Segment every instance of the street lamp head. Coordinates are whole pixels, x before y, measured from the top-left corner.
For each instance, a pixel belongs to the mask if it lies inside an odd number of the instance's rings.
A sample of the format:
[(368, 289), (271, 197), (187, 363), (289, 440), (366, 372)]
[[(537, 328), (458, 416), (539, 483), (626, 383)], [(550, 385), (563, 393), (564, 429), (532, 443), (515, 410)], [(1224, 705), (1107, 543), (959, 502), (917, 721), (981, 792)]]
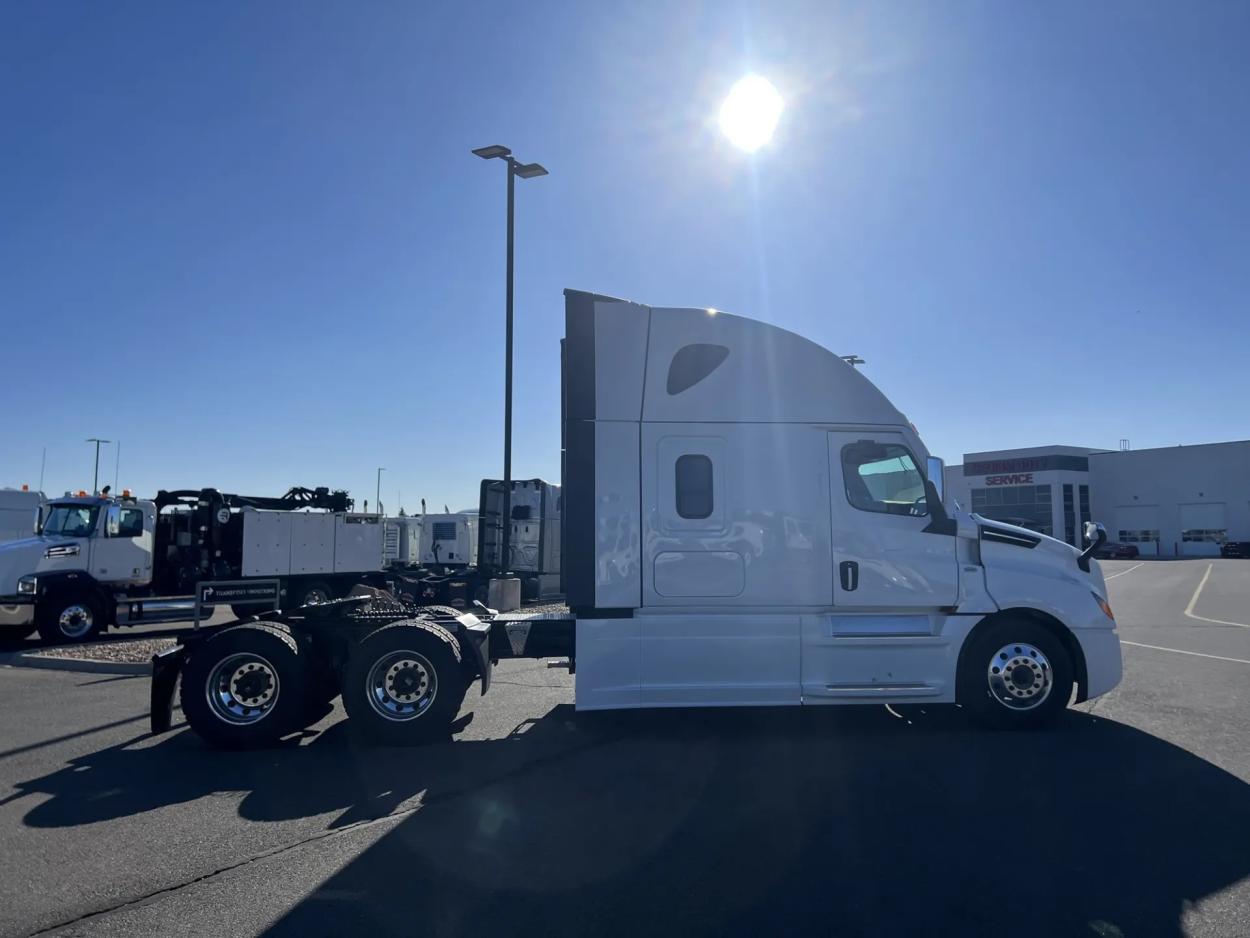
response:
[(528, 164), (519, 164), (515, 167), (514, 171), (516, 175), (524, 179), (532, 178), (547, 175), (548, 171), (542, 166), (536, 163), (530, 163)]
[(474, 149), (471, 152), (479, 157), (484, 159), (505, 158), (511, 156), (511, 150), (505, 146), (499, 145), (493, 145)]

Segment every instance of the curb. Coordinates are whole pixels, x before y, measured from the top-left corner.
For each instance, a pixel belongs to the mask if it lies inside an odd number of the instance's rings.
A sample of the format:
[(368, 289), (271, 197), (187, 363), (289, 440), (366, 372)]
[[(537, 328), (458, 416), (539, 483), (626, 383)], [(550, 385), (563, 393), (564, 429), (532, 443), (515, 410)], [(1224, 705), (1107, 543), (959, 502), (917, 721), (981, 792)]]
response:
[(72, 672), (132, 675), (149, 675), (151, 671), (151, 662), (116, 662), (94, 659), (82, 659), (42, 655), (25, 652), (0, 653), (0, 666), (18, 667)]

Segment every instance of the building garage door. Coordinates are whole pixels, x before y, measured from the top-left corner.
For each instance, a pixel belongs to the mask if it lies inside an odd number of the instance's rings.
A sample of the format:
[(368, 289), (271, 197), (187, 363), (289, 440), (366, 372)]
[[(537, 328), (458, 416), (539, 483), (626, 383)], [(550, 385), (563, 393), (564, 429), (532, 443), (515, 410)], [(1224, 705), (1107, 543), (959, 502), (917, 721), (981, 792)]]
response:
[(1140, 556), (1157, 556), (1159, 552), (1159, 537), (1158, 506), (1149, 506), (1133, 505), (1131, 506), (1118, 506), (1115, 511), (1116, 529), (1108, 532), (1109, 538), (1125, 544), (1132, 544), (1137, 547)]
[(1220, 556), (1220, 546), (1227, 538), (1227, 527), (1224, 503), (1219, 503), (1179, 504), (1181, 536), (1180, 550), (1181, 556)]

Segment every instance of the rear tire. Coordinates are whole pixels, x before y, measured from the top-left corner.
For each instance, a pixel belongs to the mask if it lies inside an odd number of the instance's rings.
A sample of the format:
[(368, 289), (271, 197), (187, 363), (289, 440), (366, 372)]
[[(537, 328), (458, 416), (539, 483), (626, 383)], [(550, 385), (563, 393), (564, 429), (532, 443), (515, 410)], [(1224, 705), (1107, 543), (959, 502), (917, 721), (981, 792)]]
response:
[(301, 727), (308, 708), (307, 692), (308, 674), (295, 640), (286, 630), (259, 622), (230, 627), (212, 636), (193, 651), (182, 676), (180, 702), (189, 726), (211, 745), (224, 748), (248, 748), (272, 744), (286, 734)]
[(67, 644), (88, 642), (98, 637), (107, 627), (101, 605), (95, 597), (82, 593), (72, 593), (42, 601), (39, 605), (37, 615), (37, 626), (40, 637), (48, 644)]
[(445, 630), (421, 620), (407, 620), (378, 628), (353, 648), (344, 676), (342, 692), (344, 707), (354, 727), (371, 740), (388, 745), (413, 745), (448, 738), (467, 688), (457, 642)]
[(995, 621), (977, 635), (962, 657), (957, 683), (957, 699), (969, 712), (973, 720), (982, 725), (1000, 729), (1033, 728), (1050, 722), (1068, 706), (1074, 683), (1074, 665), (1064, 643), (1046, 627), (1026, 619), (1012, 617)]

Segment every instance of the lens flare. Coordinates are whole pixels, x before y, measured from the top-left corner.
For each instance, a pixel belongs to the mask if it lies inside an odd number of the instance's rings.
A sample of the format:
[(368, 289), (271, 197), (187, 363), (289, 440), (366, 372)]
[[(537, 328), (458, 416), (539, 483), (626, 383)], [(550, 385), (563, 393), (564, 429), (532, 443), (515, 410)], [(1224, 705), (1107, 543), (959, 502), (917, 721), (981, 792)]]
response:
[(784, 102), (780, 94), (771, 82), (759, 75), (747, 75), (734, 84), (720, 109), (719, 120), (721, 130), (733, 145), (746, 152), (754, 152), (769, 142), (772, 137), (784, 108)]

